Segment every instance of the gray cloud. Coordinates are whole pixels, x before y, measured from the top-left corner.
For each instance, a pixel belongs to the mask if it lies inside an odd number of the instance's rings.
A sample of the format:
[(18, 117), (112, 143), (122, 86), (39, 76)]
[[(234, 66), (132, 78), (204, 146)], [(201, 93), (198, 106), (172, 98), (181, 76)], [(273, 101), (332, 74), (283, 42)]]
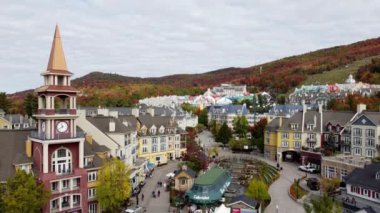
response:
[(1, 0), (0, 5), (0, 72), (2, 79), (0, 86), (0, 91), (13, 92), (37, 87), (43, 83), (39, 73), (46, 69), (55, 24), (59, 22), (67, 62), (70, 70), (78, 77), (86, 74), (91, 71), (98, 70), (132, 76), (150, 77), (181, 73), (198, 73), (231, 66), (244, 67), (314, 50), (358, 41), (379, 36), (380, 22), (380, 4), (370, 0), (359, 1), (355, 0), (316, 1), (286, 0), (197, 0), (176, 1), (162, 0), (141, 1), (105, 0), (59, 1)]

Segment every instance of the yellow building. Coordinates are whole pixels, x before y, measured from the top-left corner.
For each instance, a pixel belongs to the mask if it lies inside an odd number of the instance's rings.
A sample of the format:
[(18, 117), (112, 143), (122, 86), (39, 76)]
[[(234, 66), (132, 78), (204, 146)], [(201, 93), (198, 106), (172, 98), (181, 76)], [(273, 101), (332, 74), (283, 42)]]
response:
[(138, 119), (140, 123), (138, 133), (139, 137), (138, 138), (138, 156), (144, 158), (148, 160), (150, 164), (158, 165), (165, 164), (170, 160), (181, 157), (181, 154), (186, 151), (185, 145), (186, 141), (186, 137), (182, 136), (186, 134), (186, 132), (180, 129), (175, 122), (172, 117), (168, 116), (152, 116), (147, 114), (145, 115), (140, 115)]
[(12, 129), (12, 123), (5, 119), (5, 118), (0, 116), (0, 129)]
[(270, 121), (266, 127), (264, 137), (264, 157), (268, 159), (275, 160), (276, 160), (277, 153), (277, 149), (279, 142), (278, 133), (278, 129), (280, 126), (280, 121), (282, 122), (284, 118), (275, 118), (271, 122)]

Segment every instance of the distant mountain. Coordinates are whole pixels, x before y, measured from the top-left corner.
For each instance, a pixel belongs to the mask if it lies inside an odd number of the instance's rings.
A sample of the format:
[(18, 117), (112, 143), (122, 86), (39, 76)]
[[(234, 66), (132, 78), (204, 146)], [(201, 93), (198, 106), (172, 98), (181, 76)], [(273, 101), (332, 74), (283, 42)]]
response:
[[(99, 72), (92, 72), (82, 77), (73, 80), (73, 85), (81, 90), (79, 104), (90, 106), (127, 106), (135, 104), (139, 99), (151, 96), (175, 94), (180, 95), (190, 94), (188, 95), (198, 94), (202, 92), (206, 89), (224, 83), (247, 84), (250, 90), (265, 90), (271, 92), (273, 95), (284, 94), (299, 86), (304, 82), (313, 83), (328, 83), (332, 80), (341, 81), (350, 74), (356, 75), (360, 66), (365, 66), (371, 63), (372, 59), (380, 58), (380, 38), (375, 38), (347, 45), (333, 47), (299, 55), (285, 58), (271, 62), (244, 68), (239, 68), (233, 67), (197, 74), (184, 74), (172, 75), (154, 78), (147, 78), (131, 77), (114, 74)], [(376, 78), (375, 82), (371, 81), (371, 83), (380, 83), (380, 78)], [(18, 98), (26, 92), (21, 92), (16, 94)], [(360, 80), (367, 79), (361, 75)], [(339, 78), (332, 78), (332, 76), (339, 76)]]

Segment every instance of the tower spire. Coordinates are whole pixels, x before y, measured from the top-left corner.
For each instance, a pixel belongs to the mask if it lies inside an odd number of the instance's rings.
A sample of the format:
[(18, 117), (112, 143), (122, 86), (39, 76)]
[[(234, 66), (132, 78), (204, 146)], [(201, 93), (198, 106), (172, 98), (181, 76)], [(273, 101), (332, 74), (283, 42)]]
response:
[(47, 71), (54, 72), (65, 72), (69, 73), (67, 67), (63, 50), (62, 45), (59, 27), (57, 23), (55, 30), (54, 38), (52, 44), (49, 60), (47, 68)]

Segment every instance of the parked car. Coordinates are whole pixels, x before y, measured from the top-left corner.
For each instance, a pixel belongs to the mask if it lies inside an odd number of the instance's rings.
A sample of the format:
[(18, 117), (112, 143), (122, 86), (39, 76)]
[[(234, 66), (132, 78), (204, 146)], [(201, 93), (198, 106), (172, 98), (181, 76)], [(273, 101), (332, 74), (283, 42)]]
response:
[(318, 169), (314, 167), (313, 167), (309, 164), (305, 165), (302, 165), (298, 167), (299, 170), (310, 173), (317, 173), (318, 171)]
[(307, 185), (311, 190), (315, 190), (316, 191), (320, 189), (320, 187), (319, 180), (316, 178), (309, 178), (305, 181), (307, 181)]
[(130, 208), (125, 210), (126, 213), (141, 213), (145, 212), (143, 207), (137, 207), (133, 209)]

